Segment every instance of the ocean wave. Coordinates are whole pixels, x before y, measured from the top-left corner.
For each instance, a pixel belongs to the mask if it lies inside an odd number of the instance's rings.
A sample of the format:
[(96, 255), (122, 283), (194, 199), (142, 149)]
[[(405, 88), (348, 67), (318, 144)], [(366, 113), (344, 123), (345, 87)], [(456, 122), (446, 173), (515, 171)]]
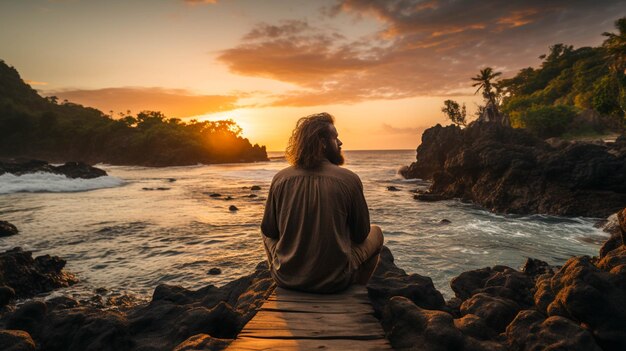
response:
[(118, 187), (126, 183), (122, 179), (110, 176), (106, 176), (89, 179), (76, 178), (76, 179), (69, 178), (63, 175), (50, 173), (38, 172), (21, 175), (17, 175), (6, 173), (0, 176), (0, 194), (8, 194), (22, 192), (53, 192), (57, 193), (68, 192), (78, 192), (106, 188)]

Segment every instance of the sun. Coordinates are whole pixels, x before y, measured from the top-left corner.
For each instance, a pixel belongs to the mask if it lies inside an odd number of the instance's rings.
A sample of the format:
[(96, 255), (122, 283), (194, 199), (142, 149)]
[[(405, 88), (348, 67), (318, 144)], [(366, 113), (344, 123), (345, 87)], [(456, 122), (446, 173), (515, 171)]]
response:
[(222, 112), (202, 115), (188, 118), (191, 119), (195, 119), (199, 121), (209, 121), (230, 120), (234, 121), (242, 130), (241, 136), (248, 139), (253, 140), (255, 135), (254, 130), (253, 124), (251, 120), (250, 112), (245, 109), (237, 109), (224, 112)]

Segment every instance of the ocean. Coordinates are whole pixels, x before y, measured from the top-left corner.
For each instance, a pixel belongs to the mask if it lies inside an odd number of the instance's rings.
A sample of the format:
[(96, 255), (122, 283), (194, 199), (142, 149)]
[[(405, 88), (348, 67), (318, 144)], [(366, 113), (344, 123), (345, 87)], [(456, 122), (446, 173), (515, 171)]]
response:
[[(0, 176), (0, 219), (16, 224), (21, 234), (0, 239), (0, 251), (19, 246), (38, 255), (47, 254), (59, 256), (67, 260), (66, 269), (79, 277), (81, 283), (46, 296), (67, 295), (77, 298), (90, 296), (96, 289), (103, 288), (110, 294), (126, 293), (140, 300), (149, 299), (156, 285), (164, 283), (195, 289), (211, 284), (221, 285), (252, 272), (257, 264), (264, 259), (259, 227), (272, 175), (288, 165), (280, 153), (271, 153), (269, 162), (155, 168), (127, 166), (96, 165), (108, 172), (109, 176), (87, 180), (41, 173), (18, 176), (7, 174)], [(415, 150), (392, 151), (345, 151), (346, 167), (357, 173), (362, 180), (372, 222), (382, 227), (387, 245), (394, 255), (396, 264), (407, 272), (429, 276), (447, 299), (453, 296), (448, 282), (463, 271), (499, 264), (519, 268), (528, 256), (561, 265), (572, 255), (596, 255), (601, 244), (609, 235), (594, 226), (595, 218), (569, 218), (539, 215), (526, 216), (493, 214), (477, 206), (454, 200), (431, 203), (415, 201), (411, 190), (428, 188), (428, 183), (417, 179), (406, 180), (397, 175), (398, 168), (415, 160)], [(212, 268), (221, 268), (221, 274), (212, 275), (207, 272)], [(387, 186), (394, 186), (401, 191), (388, 191)], [(238, 211), (229, 211), (229, 205), (237, 206)], [(262, 190), (250, 190), (255, 184)], [(441, 224), (445, 218), (450, 224)]]

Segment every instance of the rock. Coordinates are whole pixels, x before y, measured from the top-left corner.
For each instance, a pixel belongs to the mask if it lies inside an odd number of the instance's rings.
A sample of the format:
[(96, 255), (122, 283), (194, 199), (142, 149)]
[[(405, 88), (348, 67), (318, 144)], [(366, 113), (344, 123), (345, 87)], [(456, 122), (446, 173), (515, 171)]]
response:
[(528, 257), (524, 265), (522, 266), (521, 271), (528, 275), (532, 277), (536, 277), (543, 274), (548, 274), (552, 275), (554, 272), (551, 266), (545, 262), (540, 260)]
[(491, 123), (474, 123), (464, 129), (454, 126), (443, 127), (438, 125), (423, 132), (422, 142), (418, 148), (415, 162), (401, 172), (405, 178), (431, 179), (430, 195), (418, 197), (425, 201), (436, 199), (435, 194), (445, 199), (456, 198), (477, 203), (494, 212), (523, 214), (538, 213), (571, 216), (605, 217), (622, 208), (626, 202), (626, 152), (622, 152), (623, 147), (590, 144), (577, 142), (554, 148), (523, 130), (510, 128)]
[(232, 341), (232, 339), (223, 339), (215, 338), (207, 334), (198, 334), (193, 336), (192, 336), (175, 347), (173, 351), (216, 351), (225, 349)]
[(221, 197), (222, 195), (218, 193), (213, 193), (209, 194), (209, 196), (214, 198), (217, 197)]
[(535, 300), (540, 311), (550, 316), (560, 316), (579, 323), (592, 333), (598, 345), (607, 350), (619, 350), (626, 349), (626, 331), (623, 326), (626, 325), (626, 310), (623, 303), (626, 299), (626, 247), (623, 246), (608, 253), (605, 257), (598, 261), (593, 260), (586, 256), (572, 258), (549, 280), (549, 284), (543, 280), (535, 295)]
[(16, 226), (6, 221), (0, 221), (0, 237), (5, 237), (15, 235), (19, 232)]
[(465, 300), (476, 294), (485, 293), (495, 297), (500, 297), (512, 300), (519, 305), (527, 308), (533, 304), (534, 284), (533, 278), (528, 275), (505, 266), (495, 266), (464, 272), (452, 279), (450, 285), (456, 296), (462, 300)]
[(515, 301), (505, 298), (492, 296), (485, 293), (478, 293), (463, 302), (460, 309), (462, 315), (472, 314), (480, 317), (484, 324), (488, 326), (498, 333), (504, 331), (506, 327), (514, 318), (521, 309), (521, 308)]
[(387, 332), (387, 336), (393, 348), (397, 349), (435, 351), (445, 350), (456, 351), (483, 350), (506, 350), (501, 344), (491, 341), (480, 341), (464, 334), (457, 328), (451, 315), (442, 311), (422, 309), (405, 297), (396, 296), (391, 298), (384, 312), (382, 322), (383, 327)]
[(261, 187), (257, 185), (254, 185), (250, 187), (250, 190), (255, 191), (261, 190)]
[(108, 175), (104, 170), (93, 167), (81, 162), (68, 162), (63, 165), (57, 167), (40, 160), (30, 160), (22, 161), (18, 160), (16, 161), (0, 162), (0, 175), (6, 173), (11, 173), (17, 175), (40, 172), (48, 173), (61, 174), (69, 178), (82, 178), (89, 179)]
[(442, 295), (433, 285), (431, 278), (422, 276), (417, 274), (406, 274), (406, 272), (395, 265), (393, 256), (388, 248), (384, 246), (381, 251), (380, 255), (380, 259), (375, 271), (367, 284), (368, 294), (377, 315), (380, 316), (389, 299), (394, 296), (404, 296), (417, 305), (423, 308), (432, 309), (442, 309), (446, 305)]
[(234, 211), (238, 211), (239, 209), (234, 205), (230, 205), (229, 207), (229, 211), (234, 212)]
[(73, 308), (79, 306), (79, 302), (71, 298), (64, 296), (59, 296), (46, 300), (46, 305), (48, 309), (48, 310), (52, 311), (53, 310), (66, 309)]
[(15, 299), (16, 295), (14, 290), (10, 287), (6, 286), (0, 286), (0, 308), (4, 307), (4, 306), (8, 305), (11, 300)]
[(213, 275), (218, 275), (222, 273), (221, 269), (216, 267), (212, 268), (208, 271), (208, 274)]
[(488, 340), (497, 338), (497, 333), (491, 328), (486, 325), (482, 318), (476, 315), (472, 314), (466, 314), (461, 318), (455, 319), (454, 322), (455, 327), (465, 334), (474, 338), (481, 340)]
[(33, 259), (31, 252), (24, 251), (20, 248), (11, 249), (0, 254), (0, 284), (11, 288), (14, 290), (16, 298), (22, 298), (31, 297), (39, 293), (50, 291), (57, 288), (66, 287), (72, 285), (78, 281), (74, 275), (63, 271), (66, 261), (56, 256), (44, 255)]
[(439, 223), (441, 225), (445, 225), (453, 223), (450, 220), (446, 219), (442, 219)]
[(32, 338), (27, 332), (20, 330), (0, 330), (0, 350), (9, 351), (35, 351), (36, 347), (35, 343)]
[(506, 333), (507, 343), (510, 350), (563, 350), (598, 351), (602, 350), (595, 341), (591, 333), (576, 323), (568, 319), (562, 317), (554, 316), (546, 318), (544, 315), (534, 310), (525, 310), (520, 312), (507, 328)]
[(57, 171), (69, 178), (81, 178), (88, 179), (100, 177), (107, 176), (107, 173), (103, 170), (96, 168), (81, 162), (66, 162), (64, 165), (56, 167)]
[(231, 196), (227, 196), (223, 199), (227, 201), (234, 199), (233, 198), (232, 196)]
[(412, 197), (416, 200), (417, 200), (425, 202), (433, 202), (445, 200), (450, 199), (450, 198), (439, 194), (429, 193), (420, 193), (422, 194), (417, 194)]
[(622, 245), (626, 245), (626, 208), (624, 208), (624, 209), (618, 212), (618, 218), (621, 230), (622, 244)]
[(170, 188), (164, 187), (157, 187), (155, 190), (161, 191), (170, 190)]
[(41, 324), (45, 317), (48, 311), (47, 306), (44, 302), (38, 301), (29, 301), (21, 306), (12, 314), (8, 318), (6, 322), (6, 328), (26, 331), (31, 335), (35, 336), (39, 335), (42, 326)]
[(250, 198), (255, 198), (259, 195), (253, 194), (248, 194), (250, 195), (246, 195), (245, 197)]
[(398, 187), (392, 186), (387, 186), (387, 190), (390, 191), (400, 191), (400, 189), (396, 188)]
[(174, 182), (178, 179), (174, 178), (168, 178), (167, 181), (170, 182)]

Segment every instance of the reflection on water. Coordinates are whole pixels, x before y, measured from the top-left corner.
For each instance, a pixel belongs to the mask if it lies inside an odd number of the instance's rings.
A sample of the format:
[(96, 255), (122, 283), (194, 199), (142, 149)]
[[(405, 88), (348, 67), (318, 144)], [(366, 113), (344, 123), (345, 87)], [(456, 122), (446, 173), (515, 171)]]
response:
[[(115, 186), (84, 192), (44, 193), (16, 193), (0, 195), (0, 217), (13, 223), (22, 231), (19, 235), (0, 239), (1, 251), (17, 246), (42, 254), (58, 255), (68, 260), (67, 268), (81, 277), (81, 283), (72, 289), (74, 293), (104, 287), (114, 292), (125, 291), (146, 296), (160, 283), (176, 284), (195, 289), (210, 284), (220, 285), (250, 272), (264, 258), (258, 229), (271, 177), (286, 164), (284, 159), (275, 158), (263, 163), (160, 168), (101, 166), (119, 183)], [(362, 178), (373, 222), (381, 226), (398, 265), (408, 272), (430, 276), (443, 294), (450, 298), (449, 280), (465, 270), (501, 264), (518, 268), (528, 256), (540, 259), (559, 265), (572, 255), (594, 255), (606, 234), (593, 227), (591, 219), (539, 216), (508, 216), (496, 215), (457, 201), (426, 203), (413, 201), (411, 190), (427, 188), (426, 182), (402, 180), (396, 173), (398, 168), (413, 161), (415, 151), (364, 151), (346, 152), (347, 166)], [(208, 275), (208, 269), (221, 267), (222, 275)], [(234, 213), (227, 209), (233, 204), (240, 209)], [(260, 185), (261, 191), (250, 190), (252, 185)], [(386, 191), (392, 185), (402, 191)], [(142, 188), (169, 188), (148, 191)], [(441, 224), (441, 219), (448, 219), (451, 223)]]

